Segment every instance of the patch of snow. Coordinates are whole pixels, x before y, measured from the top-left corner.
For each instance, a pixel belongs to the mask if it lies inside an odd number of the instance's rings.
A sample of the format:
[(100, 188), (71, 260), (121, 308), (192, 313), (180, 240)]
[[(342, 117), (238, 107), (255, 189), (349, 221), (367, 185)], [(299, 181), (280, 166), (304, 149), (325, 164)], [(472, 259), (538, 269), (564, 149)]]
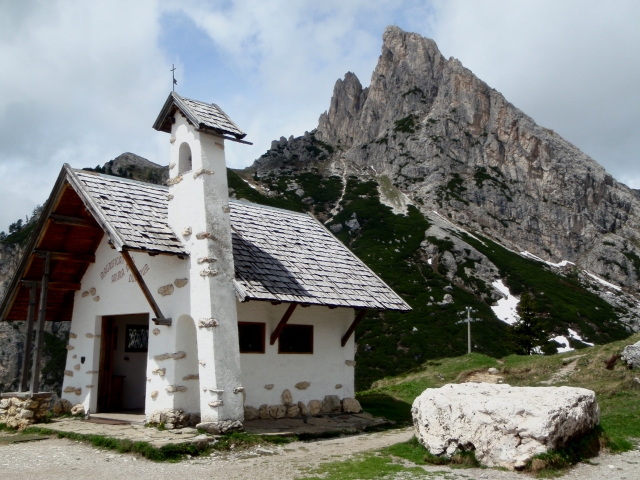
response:
[(546, 261), (547, 262), (544, 262), (553, 267), (560, 268), (564, 267), (570, 264), (573, 265), (576, 263), (565, 260), (564, 260), (558, 263), (554, 263)]
[(243, 178), (242, 180), (248, 184), (249, 186), (255, 190), (258, 190), (258, 188), (254, 185), (250, 183), (250, 182)]
[(565, 336), (556, 336), (549, 339), (565, 346), (558, 347), (558, 353), (564, 353), (575, 350), (571, 348), (568, 340)]
[(560, 261), (562, 262), (556, 263), (550, 262), (543, 259), (527, 251), (524, 251), (519, 254), (525, 257), (530, 258), (556, 268), (560, 268), (570, 264), (575, 266), (575, 263), (565, 260)]
[(575, 331), (569, 328), (568, 331), (570, 335), (570, 338), (572, 338), (581, 342), (589, 346), (594, 346), (594, 344), (592, 343), (590, 343), (581, 338), (579, 334)]
[(377, 172), (373, 166), (370, 166), (370, 167), (377, 175)]
[[(558, 353), (564, 353), (575, 350), (570, 347), (569, 341), (566, 336), (560, 335), (553, 337), (549, 340), (555, 341), (565, 346), (563, 347), (558, 347)], [(568, 330), (569, 334), (569, 338), (575, 340), (579, 341), (584, 344), (590, 346), (594, 346), (594, 344), (587, 342), (574, 330), (569, 328)]]
[(506, 298), (499, 299), (496, 306), (492, 306), (491, 308), (498, 318), (511, 326), (519, 320), (516, 309), (519, 302), (519, 299), (511, 294), (508, 288), (501, 279), (495, 281), (492, 283), (493, 287), (505, 295)]
[(621, 288), (600, 278), (593, 274), (592, 274), (586, 270), (583, 270), (586, 274), (595, 280), (603, 285), (618, 291), (621, 291)]
[(431, 265), (432, 265), (432, 259), (430, 259), (432, 258), (428, 259), (428, 264)]

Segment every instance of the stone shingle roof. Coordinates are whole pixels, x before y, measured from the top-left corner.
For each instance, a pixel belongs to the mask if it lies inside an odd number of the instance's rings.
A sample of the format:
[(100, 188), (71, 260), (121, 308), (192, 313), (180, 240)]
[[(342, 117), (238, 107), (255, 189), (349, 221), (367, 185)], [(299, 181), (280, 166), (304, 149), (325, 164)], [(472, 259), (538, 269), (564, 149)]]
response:
[[(409, 306), (321, 224), (309, 215), (237, 201), (230, 201), (236, 292), (241, 300), (259, 300), (347, 307), (398, 310), (410, 310)], [(168, 225), (168, 187), (66, 168), (76, 190), (80, 190), (117, 250), (128, 249), (183, 255), (188, 255), (187, 250)]]
[(241, 202), (230, 202), (234, 261), (236, 272), (236, 288), (240, 297), (262, 300), (316, 304), (345, 307), (402, 310), (410, 310), (409, 306), (321, 224), (313, 216)]
[(142, 250), (155, 252), (188, 255), (185, 247), (168, 225), (168, 188), (161, 186), (78, 170), (71, 172), (76, 176), (83, 191), (89, 195), (91, 203), (98, 211), (109, 228), (114, 245), (119, 249), (123, 247), (134, 250)]
[(173, 91), (168, 98), (153, 126), (157, 130), (167, 132), (171, 132), (170, 119), (177, 108), (196, 128), (203, 129), (208, 129), (223, 134), (230, 134), (239, 139), (244, 138), (246, 135), (222, 110), (218, 105), (203, 102), (182, 97)]

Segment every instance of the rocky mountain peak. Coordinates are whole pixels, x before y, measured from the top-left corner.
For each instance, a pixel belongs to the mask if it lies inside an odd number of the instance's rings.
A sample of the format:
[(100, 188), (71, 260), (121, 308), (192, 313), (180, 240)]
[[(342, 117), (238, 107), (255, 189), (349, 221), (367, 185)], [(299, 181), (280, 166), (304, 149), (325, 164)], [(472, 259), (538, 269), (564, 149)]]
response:
[[(455, 58), (445, 59), (433, 40), (392, 26), (385, 29), (380, 58), (366, 89), (352, 72), (337, 81), (328, 111), (321, 115), (315, 137), (320, 143), (315, 146), (325, 152), (319, 160), (331, 163), (333, 172), (344, 168), (343, 174), (387, 179), (426, 214), (436, 209), (455, 223), (497, 239), (512, 250), (527, 251), (552, 262), (570, 261), (600, 276), (637, 291), (640, 278), (640, 202), (637, 193), (613, 179), (599, 164), (556, 133), (539, 125), (475, 75)], [(256, 164), (254, 168), (271, 169), (308, 159), (313, 138), (301, 137), (266, 153)]]

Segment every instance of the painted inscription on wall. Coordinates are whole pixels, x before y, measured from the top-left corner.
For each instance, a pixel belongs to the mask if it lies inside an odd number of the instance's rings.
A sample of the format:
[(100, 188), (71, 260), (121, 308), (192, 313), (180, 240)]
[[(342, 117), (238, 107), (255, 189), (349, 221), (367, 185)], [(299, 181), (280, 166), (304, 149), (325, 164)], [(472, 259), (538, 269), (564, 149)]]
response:
[[(112, 284), (128, 276), (128, 282), (132, 283), (136, 281), (134, 277), (131, 273), (122, 256), (119, 256), (108, 262), (104, 267), (100, 275), (102, 280), (110, 277)], [(147, 263), (139, 270), (142, 275), (146, 275), (150, 268)], [(110, 274), (114, 270), (116, 271)]]

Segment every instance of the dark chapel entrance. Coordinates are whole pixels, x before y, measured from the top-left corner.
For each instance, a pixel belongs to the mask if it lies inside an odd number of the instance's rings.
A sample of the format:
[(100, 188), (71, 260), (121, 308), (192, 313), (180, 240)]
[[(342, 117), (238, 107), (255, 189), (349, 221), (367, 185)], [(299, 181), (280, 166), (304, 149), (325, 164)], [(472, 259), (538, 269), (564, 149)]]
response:
[(146, 374), (149, 328), (149, 314), (131, 314), (129, 315), (105, 316), (102, 320), (102, 329), (100, 355), (100, 372), (98, 390), (98, 413), (117, 412), (144, 412), (146, 389)]

